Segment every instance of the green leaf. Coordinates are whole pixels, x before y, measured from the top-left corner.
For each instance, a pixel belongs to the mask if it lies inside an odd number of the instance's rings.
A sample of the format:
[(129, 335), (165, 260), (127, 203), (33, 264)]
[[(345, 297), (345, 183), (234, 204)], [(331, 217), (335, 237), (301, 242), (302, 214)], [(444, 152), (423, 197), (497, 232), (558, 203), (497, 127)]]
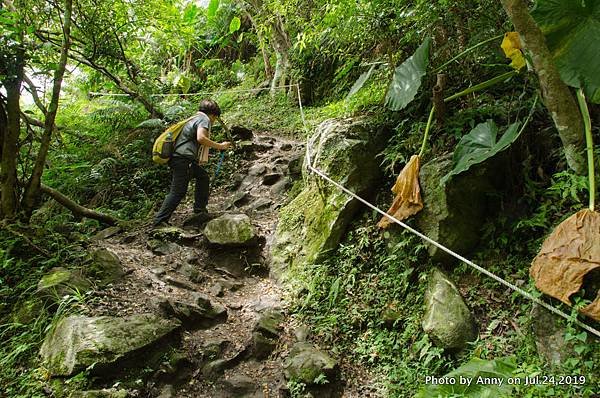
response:
[(214, 18), (219, 7), (219, 0), (210, 0), (209, 4), (207, 8), (207, 14), (208, 18)]
[[(466, 364), (445, 375), (446, 380), (455, 380), (454, 384), (440, 384), (436, 385), (431, 382), (425, 387), (424, 386), (414, 398), (460, 397), (477, 398), (486, 398), (509, 397), (512, 390), (512, 385), (508, 384), (507, 378), (511, 377), (516, 368), (513, 358), (500, 358), (488, 361), (477, 358), (473, 358)], [(470, 385), (466, 381), (471, 380)]]
[(234, 16), (231, 21), (229, 27), (229, 33), (231, 34), (239, 30), (241, 26), (241, 21), (239, 17), (235, 16)]
[(444, 178), (447, 179), (453, 175), (459, 174), (467, 170), (472, 166), (480, 163), (492, 157), (512, 144), (518, 137), (520, 133), (519, 127), (520, 123), (517, 122), (510, 125), (498, 141), (496, 139), (498, 132), (498, 128), (491, 119), (479, 124), (467, 134), (461, 138), (454, 152), (453, 159), (453, 170)]
[(429, 61), (429, 53), (431, 42), (431, 38), (426, 38), (419, 48), (415, 52), (415, 53), (395, 69), (394, 75), (387, 92), (385, 101), (388, 108), (394, 111), (401, 110), (413, 100), (417, 93), (421, 85), (422, 78), (425, 74)]
[(600, 39), (600, 0), (538, 0), (532, 15), (546, 36), (546, 41), (551, 52), (556, 65), (564, 82), (570, 86), (583, 88), (587, 98), (593, 103), (600, 103)]
[(376, 66), (377, 65), (372, 65), (368, 71), (362, 74), (361, 75), (354, 84), (350, 90), (346, 98), (347, 100), (362, 88), (364, 84), (368, 79), (370, 77)]

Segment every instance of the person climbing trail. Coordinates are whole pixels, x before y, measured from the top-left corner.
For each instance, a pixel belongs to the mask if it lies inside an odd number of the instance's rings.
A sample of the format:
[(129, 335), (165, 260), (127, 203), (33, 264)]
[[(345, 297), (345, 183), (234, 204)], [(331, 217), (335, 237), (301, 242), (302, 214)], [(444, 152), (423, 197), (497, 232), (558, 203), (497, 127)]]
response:
[(219, 143), (210, 139), (210, 134), (213, 123), (217, 120), (221, 113), (219, 106), (215, 101), (206, 99), (200, 102), (198, 115), (186, 123), (176, 140), (173, 154), (168, 163), (172, 173), (170, 190), (164, 200), (160, 209), (155, 215), (153, 225), (157, 226), (167, 224), (172, 214), (186, 194), (190, 179), (195, 179), (194, 214), (206, 214), (209, 195), (209, 175), (203, 166), (208, 162), (209, 149), (226, 150), (232, 146), (231, 142), (226, 141)]

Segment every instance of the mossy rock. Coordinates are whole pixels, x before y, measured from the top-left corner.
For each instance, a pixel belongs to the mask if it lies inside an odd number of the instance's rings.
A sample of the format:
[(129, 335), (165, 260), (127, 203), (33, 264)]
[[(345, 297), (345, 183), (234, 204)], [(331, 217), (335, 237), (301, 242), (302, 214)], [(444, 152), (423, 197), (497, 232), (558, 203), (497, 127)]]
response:
[(244, 246), (256, 241), (256, 236), (254, 228), (248, 216), (244, 214), (225, 214), (208, 222), (204, 229), (204, 235), (211, 244), (229, 246)]
[(288, 357), (284, 363), (284, 374), (288, 380), (293, 380), (302, 382), (308, 385), (312, 385), (323, 375), (331, 382), (332, 378), (335, 374), (338, 366), (337, 362), (324, 352), (307, 343), (296, 343), (293, 347)]
[[(474, 166), (468, 171), (444, 180), (444, 176), (452, 170), (452, 162), (451, 155), (432, 160), (421, 167), (419, 178), (424, 206), (423, 210), (417, 214), (416, 219), (419, 230), (432, 239), (462, 255), (466, 255), (478, 245), (481, 234), (481, 229), (488, 214), (489, 195), (495, 191), (488, 169), (490, 161)], [(433, 262), (451, 264), (457, 261), (447, 253), (432, 245), (428, 245), (428, 250)]]
[[(336, 248), (359, 207), (359, 202), (313, 174), (305, 175), (306, 183), (302, 191), (280, 210), (280, 218), (271, 252), (272, 256), (271, 275), (280, 280), (287, 268), (299, 267), (320, 260), (325, 253)], [(375, 157), (386, 143), (388, 128), (365, 118), (328, 120), (319, 125), (316, 132), (309, 141), (312, 164), (336, 181), (359, 195), (369, 194), (374, 190), (380, 177), (379, 163)]]
[(100, 390), (78, 391), (71, 393), (70, 398), (126, 398), (131, 396), (127, 390), (107, 389)]
[(425, 312), (422, 323), (423, 329), (431, 338), (436, 345), (448, 350), (459, 351), (466, 348), (468, 342), (474, 341), (477, 337), (477, 327), (470, 311), (453, 282), (439, 269), (435, 269), (431, 275), (427, 290), (425, 294)]
[(92, 254), (92, 262), (85, 271), (87, 275), (97, 281), (100, 285), (104, 285), (118, 281), (126, 274), (122, 266), (120, 258), (111, 250), (102, 248), (94, 251)]
[(94, 370), (118, 369), (121, 362), (142, 351), (152, 346), (164, 337), (179, 328), (181, 322), (174, 320), (168, 320), (149, 314), (140, 314), (121, 318), (104, 316), (100, 317), (72, 316), (61, 319), (57, 324), (46, 336), (40, 351), (44, 366), (48, 369), (49, 374), (53, 376), (68, 376), (94, 365)]
[(80, 269), (76, 269), (72, 270), (61, 267), (57, 267), (52, 269), (38, 281), (36, 294), (41, 298), (48, 299), (55, 301), (59, 301), (61, 297), (69, 294), (86, 292), (92, 289), (92, 283), (84, 277)]

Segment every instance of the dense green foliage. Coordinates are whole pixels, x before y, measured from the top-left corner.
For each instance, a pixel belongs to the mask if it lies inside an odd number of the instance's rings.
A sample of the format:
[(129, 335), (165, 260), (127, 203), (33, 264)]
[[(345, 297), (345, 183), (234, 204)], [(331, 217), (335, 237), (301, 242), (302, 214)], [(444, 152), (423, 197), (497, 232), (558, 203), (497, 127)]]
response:
[[(164, 194), (169, 169), (151, 164), (150, 153), (153, 140), (169, 124), (195, 112), (199, 98), (214, 97), (224, 110), (224, 121), (257, 131), (304, 139), (323, 119), (364, 115), (394, 121), (394, 132), (379, 158), (385, 179), (375, 196), (381, 209), (390, 203), (389, 187), (404, 164), (421, 146), (437, 72), (446, 73), (445, 97), (494, 78), (497, 84), (448, 103), (443, 123), (434, 124), (424, 157), (426, 161), (455, 150), (456, 174), (500, 151), (505, 151), (508, 168), (497, 172), (507, 177), (509, 189), (497, 198), (497, 211), (486, 220), (482, 242), (473, 255), (476, 261), (501, 276), (535, 292), (527, 267), (552, 227), (587, 204), (588, 179), (568, 171), (550, 115), (534, 100), (539, 95), (534, 73), (523, 71), (510, 80), (496, 78), (511, 70), (498, 39), (445, 63), (465, 50), (511, 29), (499, 2), (490, 0), (442, 1), (367, 0), (330, 2), (322, 0), (213, 0), (205, 7), (186, 1), (75, 0), (68, 66), (48, 155), (44, 160), (43, 182), (86, 206), (115, 216), (132, 228), (148, 221)], [(458, 356), (437, 348), (421, 328), (422, 298), (431, 264), (422, 241), (396, 228), (384, 233), (375, 228), (378, 215), (362, 211), (337, 250), (320, 263), (294, 270), (288, 287), (293, 317), (312, 325), (315, 339), (336, 354), (370, 370), (382, 396), (403, 397), (418, 393), (426, 375), (442, 375), (475, 358), (490, 359), (511, 356), (517, 377), (551, 372), (538, 354), (531, 332), (531, 303), (460, 264), (451, 273), (480, 323), (480, 338)], [(21, 221), (3, 220), (0, 235), (0, 339), (0, 392), (12, 397), (42, 396), (45, 376), (35, 360), (42, 336), (61, 315), (85, 307), (88, 297), (75, 292), (53, 306), (29, 302), (40, 276), (52, 267), (81, 265), (86, 259), (86, 239), (102, 227), (98, 221), (78, 218), (44, 196), (39, 198), (32, 216)], [(20, 58), (45, 105), (48, 101), (62, 41), (62, 7), (48, 1), (2, 1), (0, 9), (0, 117), (9, 111), (7, 89), (17, 73), (12, 68)], [(588, 397), (597, 392), (600, 352), (596, 339), (566, 321), (566, 337), (578, 354), (552, 373), (584, 376), (590, 381), (583, 386), (518, 386), (513, 394), (520, 397)], [(18, 136), (15, 196), (20, 196), (31, 174), (41, 145), (46, 111), (31, 99), (33, 88), (24, 83), (21, 121)], [(551, 34), (550, 49), (560, 48), (564, 25), (554, 25), (556, 13), (545, 0), (535, 16)], [(577, 30), (580, 14), (590, 7), (592, 16), (581, 21), (587, 41), (597, 29), (598, 1), (594, 1), (569, 16), (567, 29)], [(579, 70), (560, 69), (571, 86), (583, 86), (593, 101), (598, 102), (597, 74), (585, 77)], [(240, 155), (228, 155), (214, 186), (228, 186)], [(582, 50), (567, 36), (568, 51), (557, 59), (561, 66), (585, 50), (591, 59), (597, 59), (594, 45)], [(408, 93), (393, 88), (406, 75), (414, 78)], [(34, 319), (18, 318), (21, 309), (38, 304)], [(592, 108), (594, 138), (598, 141), (598, 108)], [(297, 83), (306, 116), (306, 127), (298, 110)], [(282, 87), (268, 88), (278, 72), (283, 73)], [(575, 300), (580, 306), (591, 299), (585, 292)], [(524, 130), (517, 129), (531, 110), (531, 119)], [(301, 397), (305, 386), (293, 384), (292, 391)], [(419, 62), (403, 64), (415, 51)], [(499, 138), (496, 126), (510, 126)], [(207, 168), (214, 173), (218, 159), (213, 159)], [(215, 128), (216, 140), (224, 138), (224, 132)], [(2, 117), (2, 138), (7, 134)], [(297, 182), (290, 196), (302, 185)]]

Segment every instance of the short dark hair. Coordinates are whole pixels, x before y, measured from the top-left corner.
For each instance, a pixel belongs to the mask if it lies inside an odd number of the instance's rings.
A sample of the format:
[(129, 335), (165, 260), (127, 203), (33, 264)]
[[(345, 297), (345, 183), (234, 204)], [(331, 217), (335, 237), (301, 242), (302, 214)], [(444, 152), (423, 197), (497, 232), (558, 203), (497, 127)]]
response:
[(213, 115), (217, 116), (217, 117), (221, 115), (221, 110), (219, 106), (214, 100), (206, 99), (201, 101), (199, 107), (199, 111), (204, 113), (208, 115)]

